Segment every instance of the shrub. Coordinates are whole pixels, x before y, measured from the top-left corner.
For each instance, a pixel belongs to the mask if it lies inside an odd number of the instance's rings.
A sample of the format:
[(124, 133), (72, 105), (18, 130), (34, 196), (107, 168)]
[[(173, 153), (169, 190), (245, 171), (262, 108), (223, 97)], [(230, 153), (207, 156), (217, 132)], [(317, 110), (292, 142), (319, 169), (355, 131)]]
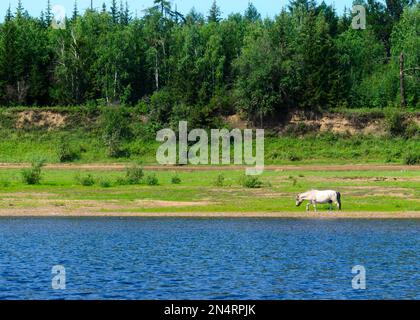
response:
[(6, 180), (0, 180), (0, 186), (1, 186), (5, 188), (10, 187), (11, 184), (10, 181)]
[(122, 147), (122, 140), (120, 136), (116, 132), (109, 135), (105, 136), (104, 141), (104, 143), (107, 149), (107, 156), (113, 158), (120, 158), (124, 157), (128, 158), (130, 155), (130, 151), (127, 149)]
[(385, 124), (386, 124), (386, 128), (389, 134), (394, 137), (399, 137), (412, 138), (420, 135), (420, 128), (416, 122), (411, 119), (408, 115), (398, 111), (393, 110), (388, 112), (386, 115), (386, 119)]
[(219, 173), (215, 180), (214, 185), (218, 187), (222, 187), (224, 186), (225, 178), (223, 174)]
[(116, 185), (122, 186), (127, 185), (128, 185), (127, 179), (120, 177), (119, 176), (116, 180)]
[(268, 158), (272, 160), (274, 160), (278, 159), (281, 155), (281, 153), (277, 151), (273, 151), (269, 154)]
[(392, 156), (393, 155), (388, 155), (390, 154), (386, 155), (385, 160), (384, 159), (385, 163), (392, 163), (394, 160)]
[(171, 180), (171, 183), (174, 184), (179, 184), (181, 183), (181, 179), (180, 178), (177, 174), (173, 176)]
[(294, 137), (303, 136), (309, 133), (316, 132), (318, 132), (320, 128), (320, 125), (314, 125), (306, 124), (303, 122), (298, 122), (300, 123), (286, 125), (283, 131), (284, 134), (287, 135)]
[(241, 181), (242, 186), (248, 188), (260, 188), (264, 185), (263, 184), (259, 179), (257, 176), (248, 176), (246, 175), (242, 177), (240, 183)]
[(418, 153), (410, 152), (406, 154), (404, 158), (404, 163), (407, 165), (413, 165), (420, 164), (420, 153)]
[(392, 136), (404, 136), (406, 135), (407, 125), (408, 125), (407, 121), (405, 117), (402, 112), (396, 111), (391, 111), (393, 112), (389, 112), (386, 116), (386, 125), (388, 133)]
[(103, 188), (110, 188), (111, 186), (111, 182), (108, 180), (104, 178), (103, 178), (99, 180), (99, 185)]
[(155, 174), (150, 174), (146, 176), (145, 181), (147, 185), (152, 186), (158, 185), (158, 179)]
[(172, 108), (176, 103), (175, 94), (168, 89), (163, 89), (161, 90), (155, 91), (151, 97), (150, 102), (150, 115), (152, 120), (160, 123), (164, 124), (169, 122), (170, 115), (172, 114)]
[(23, 182), (29, 185), (34, 185), (39, 184), (42, 177), (42, 168), (45, 164), (45, 160), (34, 160), (32, 163), (31, 168), (22, 170), (21, 175), (22, 173)]
[(122, 153), (121, 142), (118, 133), (112, 133), (109, 135), (104, 136), (104, 142), (107, 148), (107, 156), (113, 158), (117, 158), (121, 157)]
[(129, 128), (129, 115), (128, 111), (121, 107), (116, 108), (114, 107), (104, 109), (101, 116), (101, 127), (103, 131), (103, 138), (104, 142), (107, 147), (107, 153), (109, 157), (113, 157), (115, 158), (120, 157), (127, 156), (127, 151), (122, 149), (121, 147), (123, 139), (131, 137), (131, 132)]
[(289, 153), (291, 154), (288, 154), (288, 159), (293, 162), (297, 161), (301, 161), (301, 157), (300, 157), (297, 155), (293, 153)]
[(405, 136), (408, 138), (413, 138), (417, 136), (420, 136), (420, 127), (414, 122), (412, 121), (408, 123), (405, 132)]
[(93, 186), (95, 184), (95, 180), (93, 176), (90, 174), (89, 174), (85, 176), (77, 176), (76, 179), (82, 186)]
[(122, 139), (131, 137), (131, 132), (129, 128), (130, 121), (130, 115), (126, 108), (120, 107), (111, 107), (106, 109), (102, 110), (101, 118), (100, 123), (101, 121), (101, 127), (103, 131), (103, 134), (105, 138), (113, 135)]
[(136, 111), (141, 114), (147, 114), (149, 110), (148, 105), (145, 100), (141, 100), (137, 103), (136, 107)]
[(142, 167), (138, 165), (134, 165), (130, 167), (127, 167), (126, 170), (126, 184), (132, 184), (130, 185), (140, 184), (144, 176), (144, 172)]
[(328, 132), (323, 132), (317, 135), (317, 139), (319, 139), (325, 142), (327, 142), (333, 144), (337, 143), (339, 140), (339, 135), (334, 133), (330, 131), (326, 131)]
[(61, 162), (71, 162), (80, 159), (80, 150), (77, 150), (71, 147), (67, 140), (63, 137), (60, 140), (57, 151), (58, 160)]

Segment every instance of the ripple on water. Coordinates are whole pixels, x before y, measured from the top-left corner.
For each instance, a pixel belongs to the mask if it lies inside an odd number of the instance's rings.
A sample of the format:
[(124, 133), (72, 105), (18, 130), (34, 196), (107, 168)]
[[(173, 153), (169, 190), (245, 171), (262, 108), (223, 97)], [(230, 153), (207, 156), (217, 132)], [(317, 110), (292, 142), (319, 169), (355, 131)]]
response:
[[(135, 218), (115, 219), (111, 218), (25, 219), (4, 219), (0, 220), (0, 299), (333, 299), (367, 299), (420, 299), (420, 258), (420, 220), (334, 220), (258, 219), (157, 219)], [(364, 265), (367, 273), (367, 290), (354, 291), (351, 286), (351, 268), (355, 265)], [(51, 288), (51, 267), (58, 264), (66, 266), (66, 290), (58, 291)]]

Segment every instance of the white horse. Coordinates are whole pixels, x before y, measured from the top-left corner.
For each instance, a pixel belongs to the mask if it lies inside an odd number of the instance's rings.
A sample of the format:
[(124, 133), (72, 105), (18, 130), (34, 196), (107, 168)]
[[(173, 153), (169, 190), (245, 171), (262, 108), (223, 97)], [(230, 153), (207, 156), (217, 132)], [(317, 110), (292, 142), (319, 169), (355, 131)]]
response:
[(296, 206), (300, 206), (304, 200), (309, 201), (305, 208), (308, 212), (311, 203), (314, 207), (315, 212), (317, 212), (317, 204), (319, 203), (323, 204), (324, 203), (329, 203), (329, 210), (332, 210), (332, 203), (334, 202), (337, 206), (340, 211), (341, 209), (341, 196), (340, 192), (335, 191), (331, 190), (320, 191), (316, 190), (312, 190), (307, 192), (296, 195)]

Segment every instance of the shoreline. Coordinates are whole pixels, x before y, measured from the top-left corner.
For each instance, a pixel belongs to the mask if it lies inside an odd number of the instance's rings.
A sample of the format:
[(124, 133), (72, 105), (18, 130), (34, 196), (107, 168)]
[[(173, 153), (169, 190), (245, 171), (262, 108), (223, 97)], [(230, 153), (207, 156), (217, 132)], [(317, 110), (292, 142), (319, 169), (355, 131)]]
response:
[(213, 213), (205, 212), (85, 212), (74, 211), (62, 212), (57, 212), (29, 209), (18, 210), (0, 210), (0, 218), (25, 218), (36, 217), (45, 218), (64, 217), (62, 218), (71, 217), (79, 218), (88, 217), (107, 217), (126, 218), (130, 217), (145, 218), (286, 218), (309, 219), (420, 219), (420, 211), (404, 212), (335, 212), (331, 213), (327, 212), (310, 213), (302, 212), (217, 212)]
[[(272, 171), (297, 171), (301, 170), (318, 171), (323, 171), (327, 170), (332, 171), (347, 171), (351, 170), (360, 171), (399, 171), (403, 170), (410, 171), (420, 171), (420, 165), (376, 164), (335, 164), (331, 165), (327, 164), (305, 164), (297, 165), (288, 164), (284, 165), (265, 165), (263, 170)], [(239, 165), (218, 165), (214, 166), (208, 165), (188, 165), (184, 166), (170, 165), (145, 165), (142, 167), (146, 170), (157, 171), (227, 171), (244, 170), (249, 166)], [(75, 163), (69, 164), (47, 164), (44, 169), (67, 170), (102, 170), (107, 171), (111, 170), (123, 171), (131, 163), (83, 163), (79, 164)], [(30, 167), (30, 163), (0, 163), (0, 169), (21, 169)]]

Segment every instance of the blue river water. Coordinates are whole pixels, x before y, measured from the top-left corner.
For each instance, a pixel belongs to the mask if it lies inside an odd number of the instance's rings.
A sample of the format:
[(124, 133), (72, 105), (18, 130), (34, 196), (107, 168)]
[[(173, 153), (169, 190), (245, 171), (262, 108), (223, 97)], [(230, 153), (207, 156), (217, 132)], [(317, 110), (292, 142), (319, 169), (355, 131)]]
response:
[[(396, 220), (258, 219), (85, 218), (0, 218), (0, 299), (367, 299), (420, 299), (420, 220)], [(358, 290), (352, 288), (352, 267), (360, 264), (366, 269), (366, 289)], [(55, 275), (51, 270), (56, 264), (65, 267), (65, 289), (56, 290), (51, 286)]]

